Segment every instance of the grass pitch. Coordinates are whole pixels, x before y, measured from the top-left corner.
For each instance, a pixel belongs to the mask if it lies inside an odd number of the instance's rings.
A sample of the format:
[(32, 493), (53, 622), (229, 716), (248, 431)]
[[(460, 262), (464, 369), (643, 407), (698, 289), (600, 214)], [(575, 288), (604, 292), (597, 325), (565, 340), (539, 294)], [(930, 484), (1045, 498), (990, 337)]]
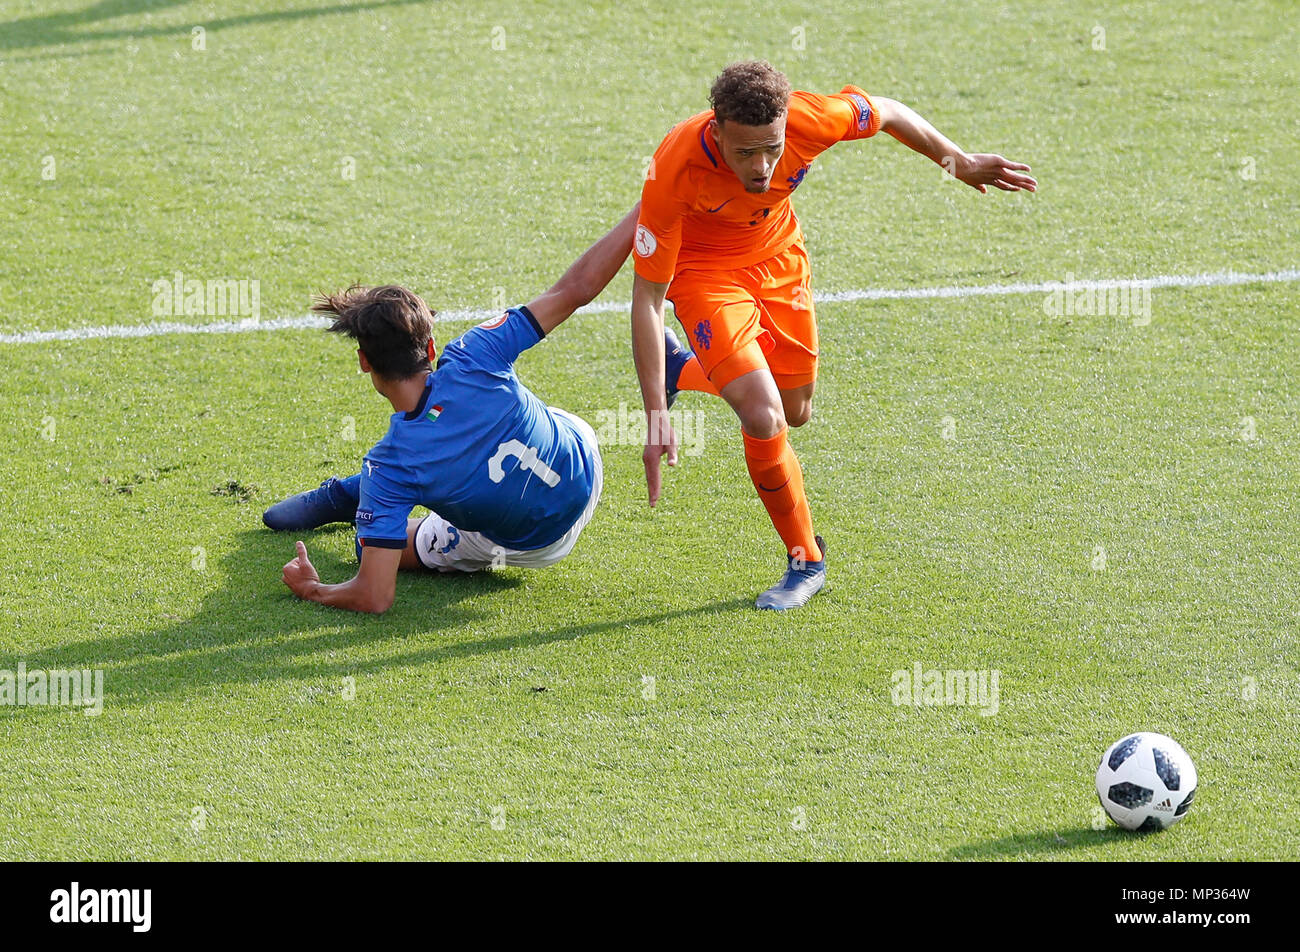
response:
[[(1295, 282), (1154, 290), (1148, 324), (1115, 315), (1050, 314), (1042, 294), (820, 304), (823, 356), (814, 420), (793, 436), (830, 554), (831, 590), (790, 616), (754, 612), (751, 599), (781, 571), (781, 550), (745, 475), (735, 422), (720, 400), (685, 395), (700, 450), (669, 475), (660, 507), (648, 510), (635, 440), (606, 444), (606, 497), (573, 556), (552, 569), (461, 578), (402, 577), (393, 611), (370, 619), (295, 601), (278, 580), (293, 540), (259, 528), (264, 505), (356, 466), (389, 412), (343, 343), (311, 330), (2, 344), (0, 668), (104, 670), (104, 713), (0, 706), (0, 855), (13, 859), (342, 858), (1294, 859), (1300, 851), (1300, 755), (1297, 751), (1300, 451)], [(438, 308), (484, 309), (531, 298), (636, 199), (645, 161), (672, 122), (704, 107), (709, 81), (731, 59), (768, 57), (803, 88), (832, 92), (848, 81), (909, 103), (963, 146), (1031, 163), (1039, 194), (977, 196), (886, 137), (826, 152), (797, 195), (819, 292), (1288, 269), (1298, 266), (1295, 28), (1290, 4), (844, 3), (824, 12), (777, 2), (757, 13), (662, 2), (649, 13), (517, 3), (75, 3), (0, 3), (0, 334), (153, 321), (151, 283), (174, 275), (259, 281), (261, 319), (302, 315), (311, 291), (356, 281), (408, 283)], [(1139, 728), (1172, 734), (1202, 774), (1195, 807), (1174, 830), (1142, 838), (1095, 825), (1094, 767), (1107, 743)], [(519, 374), (541, 397), (599, 424), (639, 405), (624, 315), (578, 315), (520, 361)], [(893, 672), (923, 669), (999, 672), (998, 708), (893, 704)], [(338, 528), (306, 537), (324, 579), (351, 575), (352, 533)], [(629, 299), (629, 267), (605, 299)], [(440, 324), (441, 342), (469, 325)]]

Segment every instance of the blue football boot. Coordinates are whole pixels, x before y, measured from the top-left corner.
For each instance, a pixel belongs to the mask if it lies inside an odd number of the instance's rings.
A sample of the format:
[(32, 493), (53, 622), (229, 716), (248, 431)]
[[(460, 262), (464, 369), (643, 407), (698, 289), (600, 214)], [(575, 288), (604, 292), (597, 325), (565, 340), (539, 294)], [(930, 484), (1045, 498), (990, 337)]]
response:
[(761, 594), (756, 601), (757, 609), (786, 610), (803, 606), (824, 586), (826, 579), (826, 546), (821, 536), (816, 536), (816, 541), (823, 558), (818, 562), (802, 561), (802, 567), (798, 567), (796, 559), (788, 556), (789, 566), (779, 582)]
[(317, 489), (296, 494), (268, 508), (263, 514), (263, 520), (266, 526), (276, 531), (299, 531), (315, 529), (328, 524), (354, 521), (359, 500), (358, 476), (343, 480), (330, 476)]

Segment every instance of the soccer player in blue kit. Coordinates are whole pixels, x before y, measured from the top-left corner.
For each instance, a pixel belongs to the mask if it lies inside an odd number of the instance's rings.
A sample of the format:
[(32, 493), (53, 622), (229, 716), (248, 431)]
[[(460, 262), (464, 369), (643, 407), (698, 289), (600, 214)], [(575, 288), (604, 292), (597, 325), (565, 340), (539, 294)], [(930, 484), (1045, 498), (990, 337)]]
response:
[[(339, 584), (322, 583), (301, 541), (296, 542), (296, 556), (283, 567), (283, 581), (298, 597), (353, 611), (383, 613), (394, 603), (397, 570), (472, 571), (503, 566), (544, 567), (568, 555), (593, 514), (602, 489), (602, 462), (594, 430), (580, 418), (548, 406), (521, 384), (512, 368), (516, 358), (603, 290), (630, 254), (639, 206), (583, 254), (548, 292), (474, 328), (450, 343), (435, 363), (431, 310), (419, 296), (400, 286), (357, 288), (319, 298), (312, 309), (334, 315), (330, 330), (356, 339), (360, 366), (395, 409), (386, 436), (364, 457), (361, 473), (345, 479), (329, 478), (317, 489), (288, 498), (264, 512), (264, 523), (272, 529), (299, 531), (350, 520), (356, 524), (359, 568), (355, 578)], [(415, 505), (428, 506), (430, 515), (409, 519)]]

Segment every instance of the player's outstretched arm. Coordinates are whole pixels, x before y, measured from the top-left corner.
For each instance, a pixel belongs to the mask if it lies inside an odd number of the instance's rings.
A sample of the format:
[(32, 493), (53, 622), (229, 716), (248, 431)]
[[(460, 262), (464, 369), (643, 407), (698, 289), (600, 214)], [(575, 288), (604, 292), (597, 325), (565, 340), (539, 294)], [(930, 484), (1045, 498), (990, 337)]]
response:
[(1036, 190), (1036, 181), (1025, 173), (1031, 170), (1028, 165), (1012, 162), (997, 154), (970, 154), (961, 149), (916, 112), (900, 102), (882, 97), (873, 97), (872, 101), (881, 117), (881, 128), (903, 144), (934, 161), (959, 180), (985, 194), (989, 185), (1005, 191)]
[(637, 274), (634, 279), (631, 315), (633, 354), (647, 419), (646, 445), (642, 454), (646, 475), (649, 504), (653, 507), (659, 499), (662, 485), (661, 462), (665, 454), (670, 467), (678, 464), (677, 439), (668, 414), (665, 379), (664, 305), (668, 284), (653, 283)]
[(626, 216), (609, 232), (586, 251), (564, 274), (554, 286), (527, 305), (543, 332), (548, 334), (580, 307), (594, 300), (618, 272), (631, 251), (634, 231), (640, 208), (639, 201)]
[(395, 597), (396, 577), (402, 553), (401, 549), (363, 547), (358, 574), (348, 582), (334, 585), (323, 584), (309, 559), (303, 542), (299, 541), (295, 544), (297, 555), (284, 566), (282, 580), (299, 598), (315, 601), (325, 605), (361, 612), (381, 614), (390, 609)]

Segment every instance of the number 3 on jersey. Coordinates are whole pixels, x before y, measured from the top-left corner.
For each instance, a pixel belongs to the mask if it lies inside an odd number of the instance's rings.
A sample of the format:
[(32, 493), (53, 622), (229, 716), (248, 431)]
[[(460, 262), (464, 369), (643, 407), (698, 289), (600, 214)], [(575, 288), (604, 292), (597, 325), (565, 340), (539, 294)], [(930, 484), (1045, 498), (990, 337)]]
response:
[(554, 488), (560, 482), (560, 476), (539, 459), (536, 448), (527, 446), (516, 438), (500, 444), (488, 464), (489, 477), (493, 483), (500, 483), (505, 477), (503, 463), (509, 456), (519, 459), (519, 468), (533, 472), (549, 487)]

